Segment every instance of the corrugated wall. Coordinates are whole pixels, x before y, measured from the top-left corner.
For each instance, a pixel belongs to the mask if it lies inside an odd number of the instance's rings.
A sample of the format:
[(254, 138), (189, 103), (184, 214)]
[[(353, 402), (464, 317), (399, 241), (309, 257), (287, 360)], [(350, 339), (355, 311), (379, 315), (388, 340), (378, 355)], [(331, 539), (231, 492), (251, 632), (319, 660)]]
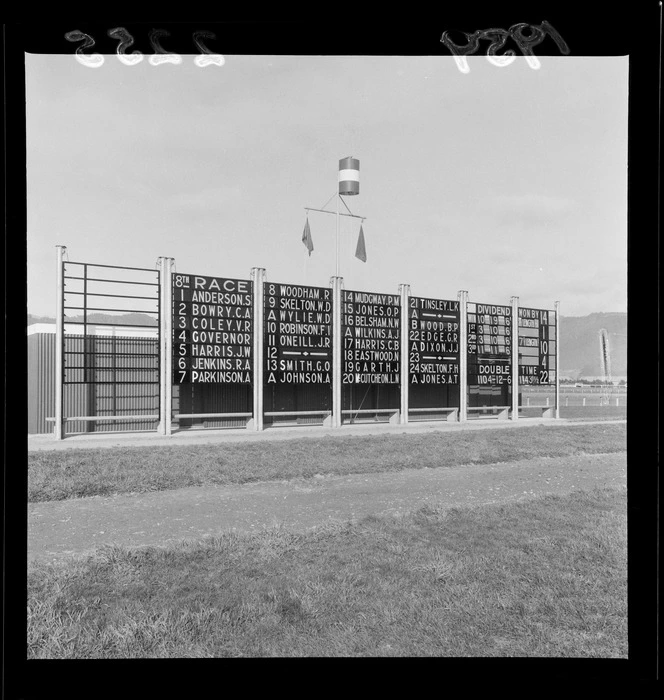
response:
[(28, 335), (28, 434), (35, 434), (53, 433), (55, 424), (46, 422), (46, 416), (54, 416), (55, 410), (55, 391), (54, 378), (55, 356), (55, 334), (43, 333)]
[[(158, 380), (157, 339), (148, 338), (65, 335), (65, 348), (73, 354), (65, 354), (66, 378), (83, 383), (65, 383), (63, 387), (63, 416), (159, 414), (159, 387)], [(36, 333), (28, 336), (28, 434), (54, 433), (54, 423), (45, 420), (55, 415), (55, 333)], [(198, 413), (251, 412), (253, 408), (253, 393), (250, 385), (190, 385), (173, 388), (173, 413)], [(65, 434), (92, 432), (105, 432), (157, 430), (158, 421), (66, 421)], [(180, 427), (245, 427), (247, 418), (219, 419), (207, 418), (180, 420)], [(83, 382), (84, 379), (95, 379), (106, 383)], [(84, 351), (87, 344), (88, 353), (87, 362)]]
[[(251, 385), (230, 383), (228, 384), (192, 384), (174, 385), (173, 390), (173, 413), (191, 414), (196, 413), (251, 413), (253, 409), (253, 390)], [(179, 427), (184, 429), (197, 427), (210, 428), (217, 428), (246, 427), (247, 418), (195, 418), (179, 420)]]
[[(298, 411), (332, 411), (332, 388), (330, 384), (278, 384), (264, 382), (264, 412), (271, 412), (283, 411), (287, 412)], [(299, 424), (303, 425), (316, 424), (322, 424), (325, 414), (298, 417), (292, 416), (267, 416), (263, 419), (266, 425), (287, 424)]]
[[(409, 389), (409, 409), (440, 408), (459, 407), (460, 403), (460, 386), (457, 384), (442, 385), (420, 384), (410, 384)], [(434, 411), (430, 412), (417, 411), (410, 414), (408, 419), (411, 421), (436, 420), (441, 418), (441, 414)]]
[[(65, 416), (82, 415), (110, 416), (146, 414), (159, 414), (158, 342), (156, 338), (119, 337), (111, 336), (65, 336), (65, 350), (75, 354), (65, 353), (65, 367), (82, 369), (66, 369), (65, 380), (87, 381), (83, 384), (65, 384)], [(66, 429), (67, 433), (82, 432), (111, 432), (149, 430), (157, 430), (158, 420), (131, 421), (67, 422)], [(71, 402), (68, 407), (68, 394)], [(76, 410), (80, 405), (82, 412)]]
[[(68, 367), (82, 367), (68, 370), (68, 378), (128, 381), (139, 383), (95, 383), (65, 384), (63, 390), (64, 416), (158, 414), (159, 408), (158, 364), (157, 360), (158, 344), (156, 339), (100, 336), (72, 336), (66, 336), (66, 348), (76, 353), (65, 356)], [(46, 421), (47, 416), (55, 416), (55, 333), (39, 333), (28, 336), (28, 434), (53, 433), (54, 423)], [(184, 385), (174, 388), (173, 411), (183, 413), (252, 412), (252, 388), (248, 385)], [(329, 386), (308, 385), (284, 386), (265, 385), (265, 411), (331, 410), (331, 390)], [(399, 387), (390, 385), (382, 386), (343, 386), (343, 408), (400, 408)], [(66, 422), (65, 433), (157, 430), (158, 421), (136, 421)], [(411, 406), (458, 406), (458, 387), (449, 387), (445, 393), (422, 387), (415, 391), (411, 388)], [(507, 405), (510, 400), (509, 387), (485, 387), (469, 386), (469, 406)], [(246, 419), (213, 419), (182, 419), (179, 427), (244, 427)], [(323, 416), (284, 418), (285, 422), (308, 423), (321, 423)], [(84, 354), (85, 341), (91, 354), (86, 365)], [(267, 418), (266, 423), (283, 422), (277, 418)]]
[(409, 406), (412, 408), (437, 408), (458, 407), (460, 403), (460, 386), (457, 384), (448, 384), (444, 385), (434, 384), (409, 384)]
[[(392, 384), (351, 384), (342, 386), (342, 404), (343, 410), (391, 409), (399, 410), (401, 401), (400, 386)], [(390, 417), (386, 414), (355, 414), (344, 414), (343, 421), (360, 422), (364, 421), (375, 422), (387, 422)]]
[[(65, 335), (65, 349), (75, 353), (65, 355), (68, 380), (97, 380), (83, 383), (65, 383), (63, 389), (63, 416), (102, 416), (148, 414), (159, 414), (158, 353), (158, 339), (122, 337)], [(55, 358), (56, 336), (52, 333), (36, 333), (28, 336), (28, 434), (54, 433), (54, 423), (45, 420), (55, 415)], [(64, 433), (110, 432), (158, 429), (158, 421), (154, 420), (132, 421), (66, 421)], [(88, 353), (87, 364), (83, 350), (87, 343)]]

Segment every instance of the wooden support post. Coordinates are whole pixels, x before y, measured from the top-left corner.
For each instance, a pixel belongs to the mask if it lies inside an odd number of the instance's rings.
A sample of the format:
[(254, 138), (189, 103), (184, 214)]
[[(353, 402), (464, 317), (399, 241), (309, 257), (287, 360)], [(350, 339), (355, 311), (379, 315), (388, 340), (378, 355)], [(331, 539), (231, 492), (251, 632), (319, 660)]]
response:
[(255, 267), (250, 270), (253, 287), (253, 397), (253, 417), (247, 422), (247, 429), (259, 431), (264, 430), (264, 403), (263, 384), (264, 362), (264, 292), (265, 272), (264, 268)]
[(468, 338), (467, 313), (468, 291), (462, 290), (458, 292), (460, 316), (460, 356), (459, 354), (460, 387), (459, 422), (467, 422), (468, 392), (467, 355)]
[(511, 342), (512, 346), (511, 359), (511, 399), (512, 421), (518, 420), (519, 414), (519, 374), (518, 351), (518, 320), (519, 296), (511, 296), (512, 320), (512, 327)]
[(56, 287), (56, 328), (55, 351), (55, 417), (54, 438), (61, 441), (64, 437), (63, 424), (64, 426), (63, 415), (64, 349), (64, 253), (67, 247), (59, 245), (55, 247), (57, 252)]
[(401, 305), (400, 363), (401, 372), (400, 373), (400, 396), (401, 400), (400, 417), (401, 424), (407, 424), (409, 420), (409, 363), (408, 340), (409, 318), (408, 318), (410, 290), (410, 285), (406, 284), (399, 284), (399, 290)]

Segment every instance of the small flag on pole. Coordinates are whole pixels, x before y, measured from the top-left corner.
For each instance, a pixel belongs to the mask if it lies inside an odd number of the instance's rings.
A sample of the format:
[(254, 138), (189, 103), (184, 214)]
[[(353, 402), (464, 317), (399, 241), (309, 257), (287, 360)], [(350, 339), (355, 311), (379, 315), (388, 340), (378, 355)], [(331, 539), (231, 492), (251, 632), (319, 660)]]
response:
[(310, 230), (309, 223), (307, 218), (304, 229), (302, 237), (302, 241), (307, 248), (309, 252), (309, 257), (314, 248)]
[(363, 230), (361, 225), (356, 249), (355, 256), (362, 261), (365, 262), (367, 261), (367, 257), (364, 237)]

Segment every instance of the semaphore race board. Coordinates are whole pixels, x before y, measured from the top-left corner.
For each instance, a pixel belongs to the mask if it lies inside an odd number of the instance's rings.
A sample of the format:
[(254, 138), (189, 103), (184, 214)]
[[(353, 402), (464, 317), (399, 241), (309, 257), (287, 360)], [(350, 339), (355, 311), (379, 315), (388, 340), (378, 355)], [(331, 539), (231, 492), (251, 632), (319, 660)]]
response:
[(251, 281), (173, 273), (173, 383), (178, 384), (238, 383), (249, 384), (252, 380), (253, 322), (252, 317), (253, 295)]
[(409, 297), (408, 336), (409, 380), (411, 384), (459, 384), (460, 334), (460, 302), (416, 297)]
[(342, 337), (342, 384), (400, 384), (400, 354), (401, 350), (400, 333), (400, 318), (401, 308), (399, 295), (381, 294), (342, 290), (342, 303), (341, 329)]
[(469, 385), (480, 385), (501, 386), (511, 384), (512, 324), (512, 310), (510, 306), (474, 303), (468, 302), (467, 307), (467, 318), (468, 324), (467, 335), (468, 381)]
[(518, 311), (518, 339), (519, 385), (551, 385), (556, 383), (556, 345), (557, 341), (555, 312), (548, 310), (520, 307)]
[(332, 292), (330, 288), (271, 283), (265, 282), (264, 290), (265, 384), (331, 384), (332, 368)]

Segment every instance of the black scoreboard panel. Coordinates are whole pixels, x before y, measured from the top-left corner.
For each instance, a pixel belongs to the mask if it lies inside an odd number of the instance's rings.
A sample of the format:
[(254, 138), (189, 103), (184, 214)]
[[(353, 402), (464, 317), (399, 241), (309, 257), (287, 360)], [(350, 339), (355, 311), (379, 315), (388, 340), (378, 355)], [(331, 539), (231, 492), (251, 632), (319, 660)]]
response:
[(541, 309), (525, 308), (519, 308), (518, 331), (519, 385), (551, 385), (556, 383), (556, 348), (557, 340), (555, 312)]
[(467, 303), (468, 341), (468, 385), (500, 387), (507, 387), (511, 385), (512, 323), (512, 306), (505, 306), (475, 303)]
[(411, 385), (441, 384), (459, 384), (460, 321), (459, 302), (415, 297), (409, 297), (408, 334), (409, 381)]
[(178, 384), (250, 384), (252, 380), (253, 332), (253, 302), (252, 283), (248, 280), (230, 279), (173, 273), (173, 383)]
[(399, 295), (379, 294), (342, 290), (342, 314), (341, 321), (342, 345), (342, 385), (363, 384), (377, 384), (400, 385), (400, 337), (401, 327), (400, 320), (401, 308)]
[(264, 324), (265, 354), (264, 381), (267, 386), (282, 384), (302, 384), (306, 385), (323, 384), (331, 386), (332, 368), (332, 288), (312, 287), (273, 283), (264, 283)]

